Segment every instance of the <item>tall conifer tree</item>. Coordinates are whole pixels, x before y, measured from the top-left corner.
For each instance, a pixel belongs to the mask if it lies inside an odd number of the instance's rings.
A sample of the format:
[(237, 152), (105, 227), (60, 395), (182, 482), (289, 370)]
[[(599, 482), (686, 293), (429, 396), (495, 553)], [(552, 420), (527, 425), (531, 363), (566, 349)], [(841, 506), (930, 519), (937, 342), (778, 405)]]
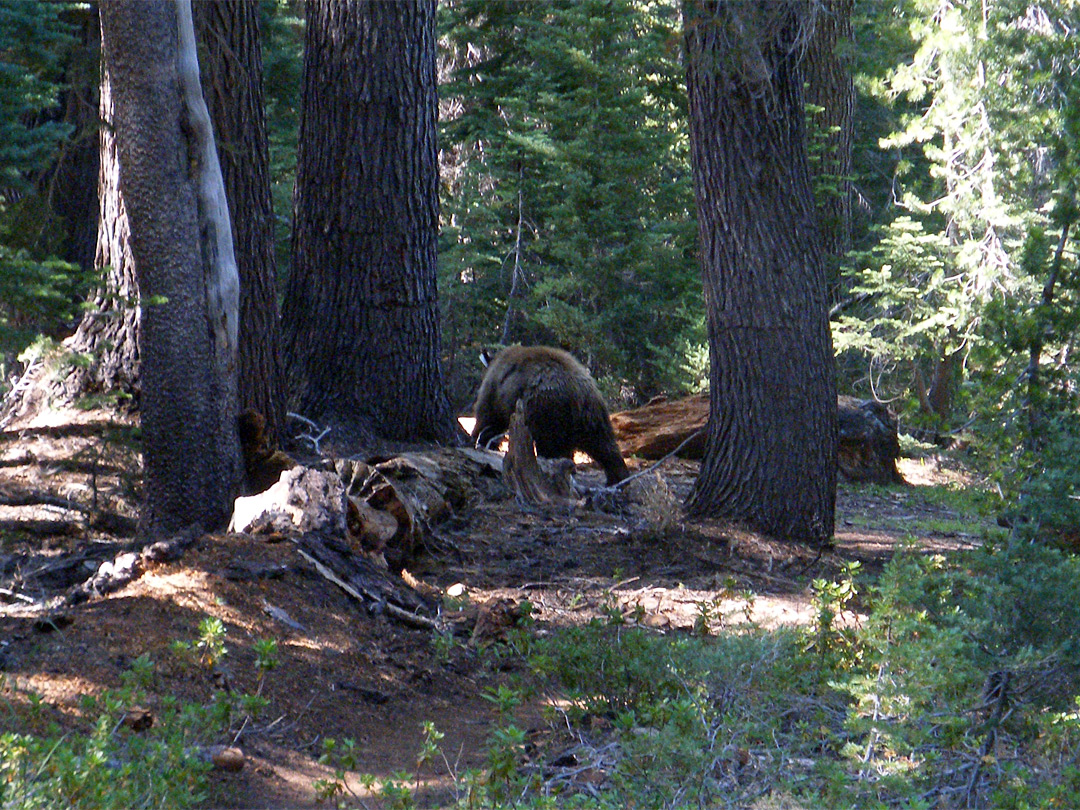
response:
[(834, 362), (828, 324), (824, 272), (808, 168), (799, 58), (811, 21), (811, 3), (798, 0), (758, 4), (700, 0), (685, 0), (684, 11), (691, 135), (710, 341), (710, 417), (702, 469), (688, 503), (691, 513), (729, 518), (781, 539), (821, 545), (833, 535), (836, 491), (837, 418)]
[(700, 283), (694, 262), (695, 227), (685, 122), (686, 100), (679, 59), (676, 5), (633, 1), (529, 3), (476, 1), (452, 4), (444, 13), (461, 67), (443, 95), (461, 105), (446, 116), (442, 145), (458, 150), (446, 183), (441, 271), (450, 343), (471, 348), (462, 355), (472, 365), (474, 345), (496, 342), (552, 343), (572, 350), (601, 377), (632, 380), (639, 396), (675, 390), (695, 377), (679, 365), (691, 347), (704, 341)]
[(361, 447), (381, 438), (394, 440), (455, 441), (463, 436), (451, 416), (439, 365), (440, 328), (436, 286), (436, 244), (438, 224), (434, 0), (387, 2), (310, 0), (307, 5), (307, 35), (291, 271), (282, 308), (285, 348), (294, 405), (305, 416), (334, 428), (329, 440), (341, 447)]

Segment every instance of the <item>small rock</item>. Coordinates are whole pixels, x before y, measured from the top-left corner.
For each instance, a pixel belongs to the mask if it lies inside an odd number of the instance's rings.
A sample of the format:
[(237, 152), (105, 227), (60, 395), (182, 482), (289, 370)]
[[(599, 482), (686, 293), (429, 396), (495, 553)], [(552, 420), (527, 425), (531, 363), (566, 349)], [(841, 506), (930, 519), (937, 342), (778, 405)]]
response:
[(239, 748), (219, 745), (209, 747), (210, 758), (213, 764), (216, 769), (231, 772), (237, 772), (243, 769), (246, 761), (244, 754)]

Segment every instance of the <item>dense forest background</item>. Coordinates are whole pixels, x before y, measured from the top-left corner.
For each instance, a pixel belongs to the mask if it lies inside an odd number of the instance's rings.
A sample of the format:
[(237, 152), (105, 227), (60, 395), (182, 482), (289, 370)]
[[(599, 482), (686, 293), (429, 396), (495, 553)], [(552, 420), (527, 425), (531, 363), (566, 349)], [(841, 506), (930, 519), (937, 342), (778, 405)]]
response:
[[(854, 81), (850, 176), (816, 172), (819, 205), (844, 195), (851, 217), (826, 236), (845, 248), (828, 260), (831, 318), (841, 392), (882, 400), (901, 415), (902, 432), (916, 442), (963, 442), (1032, 525), (1070, 526), (1074, 519), (1075, 374), (1071, 356), (1079, 317), (1074, 226), (1077, 214), (1077, 3), (895, 1), (829, 5), (830, 14), (849, 14), (854, 37), (835, 51)], [(581, 356), (615, 407), (701, 390), (707, 383), (708, 350), (698, 256), (679, 7), (675, 2), (636, 0), (534, 4), (455, 1), (438, 6), (440, 224), (437, 262), (443, 372), (453, 411), (467, 410), (482, 371), (475, 358), (482, 347), (516, 342), (561, 345)], [(0, 128), (0, 384), (9, 392), (26, 369), (74, 330), (95, 281), (98, 38), (91, 8), (80, 4), (6, 2), (0, 10)], [(305, 30), (301, 3), (268, 0), (259, 5), (279, 291), (288, 280)], [(807, 106), (812, 161), (827, 167), (838, 140), (813, 104)], [(70, 351), (60, 366), (89, 362)]]

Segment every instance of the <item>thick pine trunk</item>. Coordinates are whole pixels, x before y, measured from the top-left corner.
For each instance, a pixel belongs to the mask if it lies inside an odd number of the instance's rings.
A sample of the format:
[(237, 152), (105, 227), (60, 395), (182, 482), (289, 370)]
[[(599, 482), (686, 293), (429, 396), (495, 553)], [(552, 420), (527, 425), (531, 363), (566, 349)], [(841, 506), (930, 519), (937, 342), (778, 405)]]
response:
[(66, 85), (61, 97), (64, 121), (74, 127), (72, 137), (62, 145), (55, 170), (46, 177), (48, 195), (53, 208), (62, 220), (65, 236), (64, 259), (90, 272), (95, 265), (98, 209), (97, 187), (100, 149), (98, 139), (99, 99), (99, 75), (86, 69), (98, 63), (100, 36), (96, 5), (92, 4), (87, 7), (73, 7), (66, 14), (67, 18), (81, 29), (81, 42), (75, 49), (66, 71)]
[(235, 345), (238, 314), (235, 265), (220, 173), (213, 177), (216, 158), (195, 72), (193, 31), (178, 44), (179, 3), (107, 0), (101, 6), (103, 52), (112, 82), (121, 191), (130, 221), (132, 258), (144, 307), (141, 336), (142, 421), (144, 460), (144, 506), (141, 516), (141, 531), (152, 537), (196, 525), (208, 530), (226, 523), (241, 474), (237, 428)]
[(68, 401), (91, 394), (109, 392), (129, 395), (137, 405), (139, 394), (139, 297), (130, 245), (130, 226), (120, 187), (115, 127), (115, 112), (111, 78), (108, 67), (102, 62), (99, 100), (101, 124), (99, 130), (100, 152), (98, 186), (99, 209), (96, 253), (93, 266), (103, 273), (103, 284), (94, 294), (89, 306), (75, 333), (65, 343), (66, 348), (90, 358), (89, 364), (74, 369), (63, 381), (63, 393)]
[(274, 248), (274, 221), (269, 170), (269, 152), (263, 96), (263, 74), (258, 1), (254, 0), (219, 0), (193, 3), (194, 21), (203, 56), (202, 85), (213, 123), (230, 211), (240, 284), (239, 379), (239, 408), (259, 411), (266, 419), (264, 437), (275, 446), (284, 418), (284, 381), (280, 347), (276, 285), (276, 260)]
[(335, 428), (326, 439), (340, 449), (361, 447), (377, 438), (396, 440), (454, 441), (458, 433), (444, 393), (438, 358), (440, 330), (436, 291), (437, 186), (435, 44), (435, 5), (433, 0), (364, 3), (311, 0), (307, 3), (307, 34), (291, 272), (283, 304), (283, 335), (292, 406), (305, 416)]
[(687, 505), (693, 514), (728, 518), (778, 538), (818, 544), (830, 539), (834, 526), (837, 432), (835, 375), (825, 293), (825, 279), (807, 163), (798, 45), (810, 4), (799, 2), (743, 4), (689, 0), (684, 4), (692, 149), (710, 342), (710, 418), (702, 471)]
[[(95, 121), (99, 156), (96, 162), (96, 244), (92, 265), (101, 275), (101, 281), (86, 303), (86, 310), (74, 333), (64, 341), (64, 350), (79, 356), (83, 362), (72, 365), (68, 373), (58, 380), (47, 364), (29, 372), (25, 382), (6, 405), (1, 423), (29, 424), (47, 407), (70, 404), (87, 397), (106, 395), (124, 398), (124, 404), (137, 406), (140, 396), (139, 365), (139, 334), (141, 313), (138, 289), (129, 241), (130, 229), (127, 214), (120, 191), (115, 129), (115, 108), (109, 70), (102, 59), (98, 97), (99, 126)], [(66, 170), (58, 172), (56, 182), (61, 185), (83, 175), (86, 161), (81, 158), (71, 177)], [(73, 199), (68, 202), (68, 214), (76, 215), (80, 208), (78, 201)], [(97, 30), (97, 15), (94, 11), (92, 29)], [(56, 193), (65, 194), (59, 184)]]

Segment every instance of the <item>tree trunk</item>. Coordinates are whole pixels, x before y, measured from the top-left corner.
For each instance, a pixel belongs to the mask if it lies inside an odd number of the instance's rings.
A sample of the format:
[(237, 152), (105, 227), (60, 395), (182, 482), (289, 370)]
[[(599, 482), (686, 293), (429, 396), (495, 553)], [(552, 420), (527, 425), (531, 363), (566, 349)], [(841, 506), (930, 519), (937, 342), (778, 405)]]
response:
[(439, 364), (440, 329), (436, 288), (437, 184), (435, 46), (435, 3), (431, 0), (372, 2), (308, 0), (303, 98), (299, 144), (291, 273), (285, 292), (282, 317), (285, 355), (293, 405), (301, 414), (334, 429), (327, 439), (339, 449), (359, 449), (379, 438), (394, 440), (455, 441), (460, 434), (445, 396)]
[(778, 538), (820, 544), (831, 538), (834, 525), (837, 437), (835, 373), (827, 315), (824, 268), (808, 171), (799, 56), (811, 8), (806, 2), (746, 3), (688, 0), (683, 4), (691, 135), (710, 345), (710, 421), (701, 473), (687, 504), (692, 515), (726, 517)]
[[(137, 407), (140, 399), (139, 358), (140, 301), (129, 241), (130, 231), (126, 209), (120, 192), (115, 130), (115, 112), (110, 71), (102, 58), (97, 104), (100, 121), (96, 123), (98, 151), (95, 219), (97, 232), (92, 266), (101, 274), (101, 283), (90, 296), (83, 316), (74, 333), (64, 341), (64, 350), (82, 358), (82, 362), (72, 365), (69, 372), (59, 380), (50, 372), (48, 364), (28, 373), (28, 382), (5, 409), (3, 422), (30, 423), (46, 405), (69, 404), (81, 399), (103, 395), (125, 399), (125, 404)], [(57, 208), (73, 218), (79, 216), (78, 194), (65, 192), (68, 183), (84, 177), (87, 160), (73, 156), (71, 165), (57, 171), (55, 196), (68, 199), (67, 204), (57, 198)], [(95, 7), (88, 27), (98, 31), (98, 15)], [(73, 241), (71, 258), (79, 258), (80, 247)]]
[[(1040, 367), (1047, 331), (1046, 325), (1040, 318), (1029, 342), (1029, 361), (1024, 374), (1026, 385), (1024, 404), (1027, 416), (1027, 433), (1023, 444), (1029, 452), (1036, 453), (1042, 448), (1046, 434), (1044, 427), (1046, 393), (1040, 374)], [(1049, 313), (1054, 303), (1056, 286), (1063, 270), (1063, 260), (1075, 214), (1063, 223), (1057, 246), (1050, 264), (1049, 273), (1043, 287), (1040, 302), (1042, 313)], [(1076, 211), (1072, 208), (1066, 211)]]
[(852, 21), (854, 0), (825, 0), (815, 19), (814, 31), (803, 64), (805, 79), (806, 102), (823, 109), (811, 118), (820, 133), (822, 150), (817, 161), (810, 163), (811, 173), (817, 189), (817, 211), (830, 300), (835, 303), (842, 298), (840, 273), (842, 262), (851, 245), (851, 176), (853, 169), (853, 125), (855, 98), (852, 65), (854, 47)]
[(103, 54), (112, 82), (121, 192), (130, 218), (132, 259), (144, 308), (141, 337), (142, 418), (144, 461), (144, 507), (140, 518), (143, 533), (152, 537), (196, 525), (208, 530), (226, 523), (241, 474), (235, 382), (238, 285), (223, 187), (205, 106), (199, 88), (188, 0), (173, 3), (138, 0), (105, 0), (101, 7)]
[(62, 147), (55, 170), (47, 175), (47, 193), (52, 207), (62, 219), (65, 233), (65, 249), (61, 257), (89, 272), (95, 267), (98, 208), (97, 185), (100, 153), (98, 131), (99, 109), (99, 76), (87, 69), (98, 64), (100, 56), (100, 36), (96, 3), (85, 7), (73, 7), (66, 14), (81, 30), (81, 41), (70, 58), (66, 73), (67, 85), (62, 95), (63, 120), (75, 127), (72, 136)]
[(137, 406), (139, 398), (139, 331), (141, 311), (130, 244), (130, 230), (126, 208), (120, 190), (114, 99), (110, 71), (102, 59), (99, 97), (100, 123), (99, 132), (100, 156), (99, 164), (97, 245), (94, 265), (103, 275), (103, 284), (95, 293), (83, 318), (75, 332), (65, 343), (66, 348), (90, 359), (89, 364), (75, 368), (63, 381), (63, 397), (69, 401), (94, 393), (113, 392), (128, 396)]
[(276, 447), (285, 409), (277, 306), (274, 225), (269, 168), (269, 151), (263, 97), (263, 72), (258, 2), (254, 0), (224, 1), (193, 3), (196, 30), (205, 60), (202, 73), (203, 89), (213, 122), (231, 216), (240, 282), (239, 380), (239, 409), (254, 409), (265, 417), (264, 439)]

